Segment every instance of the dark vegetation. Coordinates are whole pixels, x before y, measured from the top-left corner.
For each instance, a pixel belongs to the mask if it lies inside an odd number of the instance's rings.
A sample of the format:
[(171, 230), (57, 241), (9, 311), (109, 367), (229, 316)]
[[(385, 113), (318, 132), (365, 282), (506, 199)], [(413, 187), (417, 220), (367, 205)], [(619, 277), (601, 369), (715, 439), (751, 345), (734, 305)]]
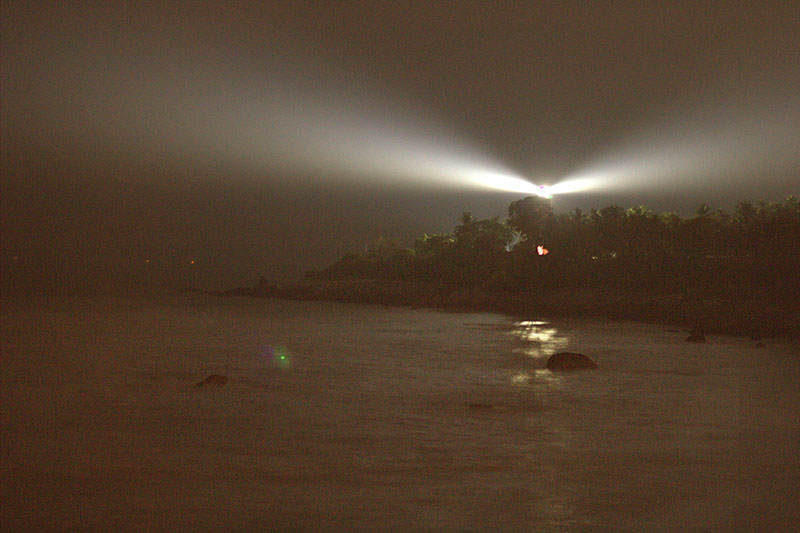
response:
[[(322, 279), (367, 278), (445, 282), (451, 285), (496, 290), (550, 291), (559, 288), (600, 286), (658, 293), (687, 292), (734, 297), (749, 294), (782, 298), (797, 290), (800, 273), (800, 202), (791, 196), (785, 203), (739, 202), (732, 215), (701, 204), (693, 218), (682, 218), (673, 213), (656, 214), (642, 206), (626, 209), (615, 205), (585, 213), (579, 209), (567, 214), (554, 215), (549, 200), (528, 196), (509, 205), (507, 222), (474, 218), (470, 213), (464, 213), (452, 234), (425, 235), (407, 249), (394, 241), (380, 239), (362, 254), (347, 254), (323, 271), (308, 275)], [(540, 256), (539, 245), (549, 252)]]
[(673, 213), (655, 213), (642, 206), (627, 209), (614, 205), (586, 213), (579, 209), (565, 214), (554, 214), (549, 200), (530, 196), (509, 204), (507, 220), (475, 218), (464, 212), (453, 232), (422, 236), (409, 248), (382, 237), (360, 254), (348, 253), (322, 271), (307, 273), (306, 281), (290, 291), (290, 296), (522, 312), (602, 316), (678, 323), (714, 331), (760, 335), (799, 332), (800, 270), (800, 203), (792, 196), (782, 203), (740, 202), (731, 214), (702, 204), (692, 217), (683, 218)]

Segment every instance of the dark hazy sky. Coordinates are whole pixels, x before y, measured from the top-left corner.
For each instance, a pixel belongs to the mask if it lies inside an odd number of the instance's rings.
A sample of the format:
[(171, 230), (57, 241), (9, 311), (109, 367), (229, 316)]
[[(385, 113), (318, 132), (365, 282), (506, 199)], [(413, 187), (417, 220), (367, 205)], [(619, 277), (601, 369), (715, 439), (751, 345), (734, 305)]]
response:
[(2, 286), (103, 287), (125, 283), (152, 286), (198, 285), (217, 288), (253, 281), (258, 275), (287, 280), (383, 235), (407, 240), (424, 232), (451, 230), (462, 210), (481, 216), (504, 215), (508, 204), (523, 195), (477, 186), (497, 171), (551, 185), (565, 177), (592, 177), (594, 188), (554, 199), (556, 210), (639, 204), (686, 214), (703, 201), (726, 209), (742, 198), (776, 200), (800, 192), (800, 5), (795, 2), (424, 2), (2, 2)]

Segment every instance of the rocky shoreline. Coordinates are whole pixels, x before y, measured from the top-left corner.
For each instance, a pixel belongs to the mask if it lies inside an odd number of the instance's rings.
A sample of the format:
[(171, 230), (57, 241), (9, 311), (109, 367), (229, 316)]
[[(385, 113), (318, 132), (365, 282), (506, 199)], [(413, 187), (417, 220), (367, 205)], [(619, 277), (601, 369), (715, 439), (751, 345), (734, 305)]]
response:
[(370, 279), (324, 280), (306, 280), (282, 287), (267, 284), (263, 279), (252, 287), (245, 287), (212, 293), (219, 296), (269, 297), (296, 300), (318, 300), (429, 308), (470, 312), (494, 312), (518, 316), (537, 316), (587, 318), (591, 317), (668, 324), (689, 328), (698, 328), (708, 333), (751, 337), (755, 339), (782, 335), (800, 338), (800, 308), (776, 302), (767, 302), (757, 298), (728, 299), (680, 294), (653, 294), (637, 292), (622, 292), (608, 288), (585, 288), (565, 289), (539, 294), (522, 292), (470, 289), (442, 284), (407, 281)]

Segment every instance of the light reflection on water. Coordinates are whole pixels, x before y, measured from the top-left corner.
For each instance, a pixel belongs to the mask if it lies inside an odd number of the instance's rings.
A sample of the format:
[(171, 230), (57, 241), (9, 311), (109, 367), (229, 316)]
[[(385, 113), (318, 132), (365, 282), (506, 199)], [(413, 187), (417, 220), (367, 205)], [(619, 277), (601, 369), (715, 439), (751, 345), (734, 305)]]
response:
[(567, 346), (568, 342), (567, 338), (559, 334), (558, 330), (554, 327), (550, 326), (548, 322), (542, 321), (519, 321), (514, 324), (511, 334), (516, 338), (520, 346), (514, 350), (517, 353), (523, 354), (529, 357), (537, 359), (545, 359)]
[(536, 368), (536, 369), (519, 371), (514, 373), (511, 377), (511, 384), (519, 386), (534, 386), (532, 385), (546, 386), (554, 388), (560, 388), (563, 384), (564, 377), (558, 373), (554, 373), (547, 369)]
[(514, 387), (523, 387), (544, 386), (558, 389), (563, 378), (557, 373), (553, 373), (545, 368), (546, 362), (551, 355), (564, 350), (569, 344), (569, 339), (559, 332), (558, 328), (543, 320), (522, 320), (514, 322), (509, 326), (499, 327), (488, 324), (476, 325), (484, 331), (502, 331), (512, 338), (513, 342), (512, 354), (522, 356), (511, 358), (507, 363), (512, 367), (509, 371), (507, 378)]
[[(688, 345), (662, 327), (599, 321), (516, 321), (499, 315), (451, 313), (340, 304), (249, 300), (177, 300), (166, 302), (81, 303), (80, 308), (2, 307), (2, 406), (0, 479), (0, 513), (13, 529), (101, 529), (334, 530), (682, 530), (686, 525), (707, 524), (709, 529), (780, 528), (797, 515), (800, 464), (797, 452), (800, 363), (795, 346), (775, 344), (755, 351), (747, 341), (712, 337), (707, 345)], [(568, 346), (596, 359), (602, 370), (560, 375), (544, 369), (545, 357)], [(198, 390), (192, 386), (211, 372), (230, 376), (225, 387)]]

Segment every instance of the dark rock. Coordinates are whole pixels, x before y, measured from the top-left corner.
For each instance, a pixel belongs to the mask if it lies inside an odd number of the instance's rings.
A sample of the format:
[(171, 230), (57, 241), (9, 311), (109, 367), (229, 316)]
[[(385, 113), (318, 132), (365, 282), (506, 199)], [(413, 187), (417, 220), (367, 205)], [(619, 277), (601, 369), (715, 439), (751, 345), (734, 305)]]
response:
[(691, 331), (689, 336), (685, 339), (686, 342), (695, 343), (705, 343), (706, 339), (703, 330), (700, 328), (695, 328), (691, 330)]
[(564, 352), (554, 354), (549, 358), (546, 364), (547, 369), (554, 371), (566, 371), (586, 369), (595, 369), (598, 365), (588, 357), (580, 353)]
[(195, 387), (200, 387), (204, 386), (209, 385), (221, 386), (227, 383), (228, 379), (227, 377), (222, 375), (212, 374), (207, 377), (202, 381), (195, 385)]

